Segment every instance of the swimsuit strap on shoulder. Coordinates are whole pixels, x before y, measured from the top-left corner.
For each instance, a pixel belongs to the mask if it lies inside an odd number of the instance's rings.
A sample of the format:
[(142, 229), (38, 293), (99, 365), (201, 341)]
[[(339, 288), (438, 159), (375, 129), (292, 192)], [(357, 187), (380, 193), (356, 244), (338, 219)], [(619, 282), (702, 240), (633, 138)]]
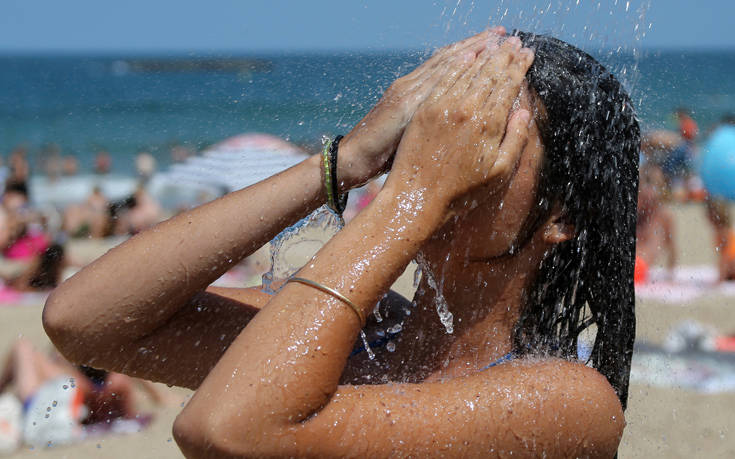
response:
[(495, 361), (484, 367), (479, 370), (480, 371), (484, 371), (498, 365), (514, 359), (515, 358), (515, 354), (513, 352), (509, 352)]

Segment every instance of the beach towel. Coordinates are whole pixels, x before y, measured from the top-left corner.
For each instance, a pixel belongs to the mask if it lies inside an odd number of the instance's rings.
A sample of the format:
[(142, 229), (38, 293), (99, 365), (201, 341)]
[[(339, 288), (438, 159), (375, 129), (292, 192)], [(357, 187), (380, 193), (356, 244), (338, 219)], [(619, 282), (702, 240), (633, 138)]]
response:
[(648, 278), (648, 282), (636, 285), (635, 289), (637, 298), (654, 300), (668, 303), (686, 305), (693, 301), (706, 296), (715, 295), (728, 297), (735, 296), (735, 282), (729, 281), (718, 283), (718, 273), (715, 266), (682, 266), (675, 269), (672, 276), (669, 276), (667, 270), (660, 268), (651, 269)]
[(27, 406), (25, 416), (23, 434), (25, 442), (32, 446), (39, 446), (50, 447), (75, 442), (82, 438), (83, 433), (81, 423), (88, 413), (83, 403), (83, 393), (74, 383), (74, 378), (67, 376), (60, 376), (42, 384), (38, 391), (26, 402)]
[(20, 445), (22, 440), (22, 404), (12, 393), (3, 393), (0, 397), (0, 455), (7, 455), (16, 451)]
[(637, 344), (633, 357), (630, 379), (632, 383), (644, 384), (661, 387), (686, 389), (704, 393), (735, 392), (735, 353), (731, 352), (708, 351), (695, 348), (689, 348), (671, 353), (662, 347), (643, 342)]

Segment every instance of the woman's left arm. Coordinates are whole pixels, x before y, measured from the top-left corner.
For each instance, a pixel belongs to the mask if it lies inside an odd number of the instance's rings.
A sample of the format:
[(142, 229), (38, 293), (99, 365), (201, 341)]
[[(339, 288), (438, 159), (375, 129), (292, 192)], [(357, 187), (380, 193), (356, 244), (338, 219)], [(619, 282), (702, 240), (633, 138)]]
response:
[[(625, 426), (623, 411), (615, 392), (605, 378), (595, 370), (581, 364), (555, 359), (542, 361), (516, 361), (497, 366), (487, 371), (441, 383), (340, 386), (320, 411), (307, 419), (283, 424), (277, 428), (259, 418), (246, 403), (220, 412), (223, 402), (218, 403), (213, 393), (208, 406), (195, 405), (197, 395), (176, 422), (173, 434), (186, 457), (479, 457), (614, 457)], [(263, 399), (275, 414), (281, 398), (296, 397), (309, 386), (305, 382), (294, 387), (280, 387), (278, 400)], [(227, 389), (218, 395), (229, 395)]]
[[(563, 361), (519, 362), (500, 366), (473, 376), (440, 383), (363, 386), (338, 386), (340, 377), (361, 325), (351, 308), (330, 296), (305, 285), (290, 283), (249, 323), (201, 385), (174, 425), (175, 438), (187, 457), (355, 457), (432, 456), (487, 457), (511, 451), (523, 455), (547, 455), (551, 457), (612, 457), (617, 447), (624, 424), (622, 410), (613, 389), (601, 375), (591, 368)], [(421, 204), (381, 191), (376, 200), (327, 245), (299, 275), (339, 290), (367, 313), (422, 243), (441, 222), (442, 211), (427, 209), (427, 219), (412, 206)]]

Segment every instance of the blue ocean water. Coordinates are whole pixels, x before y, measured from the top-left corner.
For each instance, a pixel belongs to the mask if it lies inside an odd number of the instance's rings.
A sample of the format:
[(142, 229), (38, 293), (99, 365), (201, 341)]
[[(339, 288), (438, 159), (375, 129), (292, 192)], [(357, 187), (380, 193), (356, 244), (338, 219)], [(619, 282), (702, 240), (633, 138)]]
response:
[[(50, 144), (58, 145), (62, 153), (79, 157), (81, 170), (90, 170), (95, 151), (105, 149), (113, 155), (113, 168), (123, 172), (132, 171), (132, 157), (140, 150), (151, 151), (163, 166), (170, 160), (170, 148), (181, 145), (197, 150), (230, 136), (245, 132), (267, 132), (316, 149), (321, 136), (347, 132), (379, 98), (391, 81), (409, 71), (427, 57), (425, 52), (407, 52), (237, 56), (236, 59), (256, 59), (257, 66), (233, 71), (232, 66), (187, 66), (180, 63), (201, 62), (201, 58), (186, 56), (144, 56), (144, 62), (164, 65), (135, 68), (140, 56), (0, 56), (0, 154), (6, 155), (16, 145), (26, 145), (34, 168), (39, 168), (41, 150)], [(705, 131), (724, 114), (735, 110), (735, 51), (675, 51), (645, 52), (636, 59), (631, 55), (611, 53), (598, 57), (629, 86), (644, 128), (674, 128), (672, 112), (678, 106), (688, 106)]]

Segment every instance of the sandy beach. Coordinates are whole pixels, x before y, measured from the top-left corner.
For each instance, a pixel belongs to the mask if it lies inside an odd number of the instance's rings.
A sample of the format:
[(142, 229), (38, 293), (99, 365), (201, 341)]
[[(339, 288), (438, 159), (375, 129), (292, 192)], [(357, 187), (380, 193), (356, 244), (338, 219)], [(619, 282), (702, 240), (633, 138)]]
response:
[[(631, 385), (629, 407), (626, 415), (627, 425), (620, 449), (620, 457), (652, 458), (735, 457), (735, 392), (712, 394), (697, 393), (687, 389), (655, 387), (647, 384), (635, 383)], [(162, 408), (152, 406), (147, 400), (142, 405), (143, 411), (155, 413), (154, 421), (145, 431), (135, 434), (112, 434), (87, 440), (79, 444), (43, 450), (24, 448), (11, 457), (25, 458), (36, 457), (88, 458), (95, 457), (118, 458), (172, 458), (181, 456), (171, 436), (171, 426), (174, 418), (190, 393), (181, 389), (170, 389), (160, 385), (161, 390), (170, 391), (171, 401)], [(726, 332), (735, 331), (735, 299), (709, 295), (685, 305), (645, 299), (638, 302), (638, 340), (661, 344), (672, 326), (685, 319), (693, 319)], [(711, 243), (711, 235), (701, 206), (691, 204), (674, 207), (680, 263), (684, 265), (713, 264), (714, 258)], [(44, 349), (49, 345), (40, 323), (42, 304), (21, 306), (0, 305), (0, 352), (4, 354), (14, 337), (23, 335)], [(410, 274), (399, 280), (399, 291), (406, 292), (411, 290)], [(86, 246), (86, 256), (105, 247), (90, 248)]]

